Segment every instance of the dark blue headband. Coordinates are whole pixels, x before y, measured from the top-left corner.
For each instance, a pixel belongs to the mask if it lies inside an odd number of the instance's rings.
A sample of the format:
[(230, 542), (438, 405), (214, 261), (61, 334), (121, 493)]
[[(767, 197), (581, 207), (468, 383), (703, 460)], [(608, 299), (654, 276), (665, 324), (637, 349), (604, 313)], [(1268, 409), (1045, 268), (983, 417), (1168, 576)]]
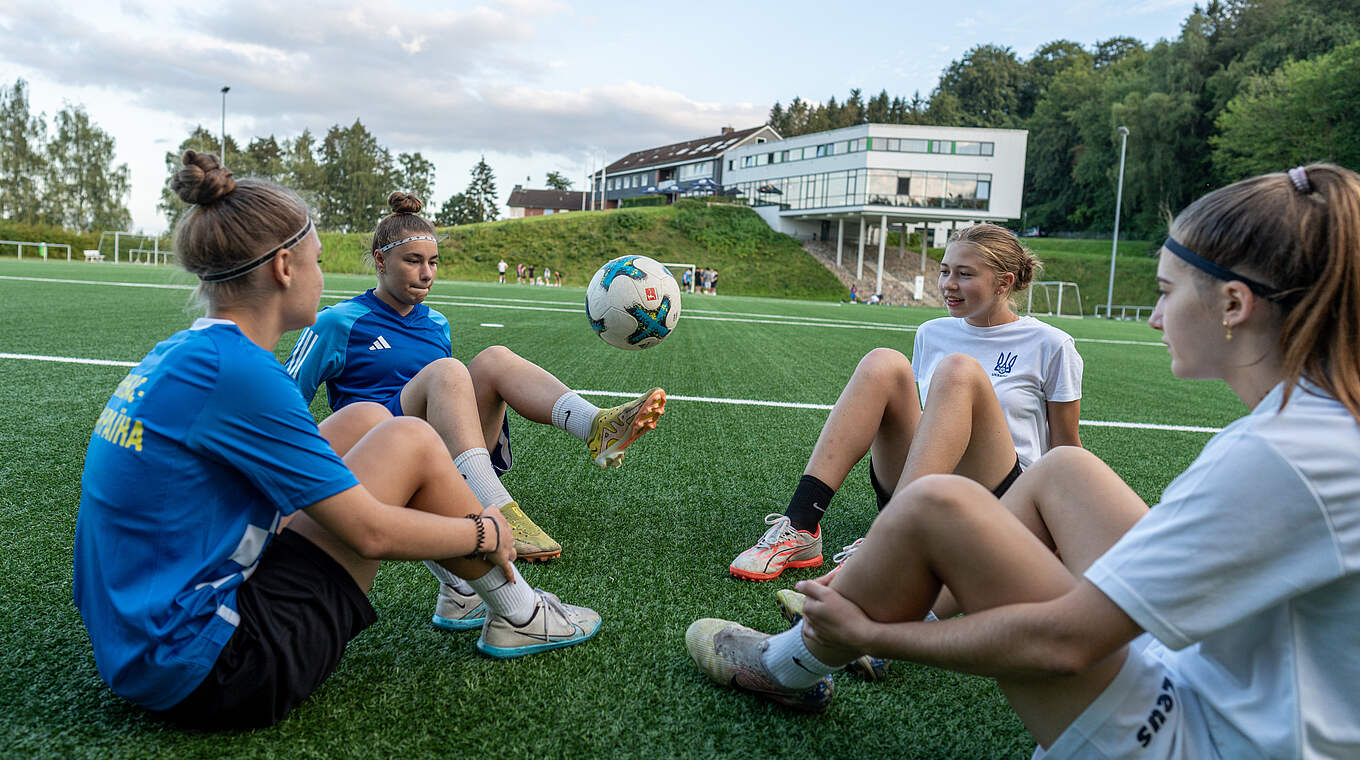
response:
[(1279, 299), (1283, 291), (1273, 286), (1262, 283), (1237, 273), (1227, 268), (1206, 259), (1195, 253), (1171, 237), (1168, 237), (1163, 246), (1188, 263), (1215, 278), (1224, 281), (1239, 281), (1247, 285), (1250, 290), (1259, 296), (1269, 299)]

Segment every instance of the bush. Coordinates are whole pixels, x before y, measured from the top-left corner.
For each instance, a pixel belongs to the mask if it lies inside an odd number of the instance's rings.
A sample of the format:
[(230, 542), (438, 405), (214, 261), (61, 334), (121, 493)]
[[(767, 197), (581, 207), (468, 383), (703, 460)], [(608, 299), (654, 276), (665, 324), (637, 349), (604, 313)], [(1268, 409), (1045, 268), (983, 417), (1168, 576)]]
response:
[(666, 197), (659, 195), (647, 195), (643, 196), (628, 197), (620, 200), (620, 208), (630, 208), (660, 206), (666, 205)]

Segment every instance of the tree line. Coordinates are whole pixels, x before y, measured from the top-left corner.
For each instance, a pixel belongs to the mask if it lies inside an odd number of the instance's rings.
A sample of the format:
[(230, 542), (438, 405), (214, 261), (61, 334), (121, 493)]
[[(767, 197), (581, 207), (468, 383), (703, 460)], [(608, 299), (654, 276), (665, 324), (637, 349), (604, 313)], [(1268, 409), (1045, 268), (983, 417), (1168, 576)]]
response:
[(786, 106), (775, 102), (768, 121), (784, 137), (864, 123), (893, 123), (1028, 129), (1023, 225), (1053, 231), (1085, 231), (1108, 234), (1113, 221), (1120, 146), (1119, 126), (1129, 128), (1121, 228), (1143, 238), (1163, 234), (1170, 216), (1207, 190), (1251, 175), (1324, 159), (1360, 169), (1360, 5), (1351, 0), (1214, 0), (1188, 14), (1177, 38), (1146, 46), (1133, 38), (1117, 37), (1087, 47), (1067, 39), (1040, 46), (1028, 60), (1022, 60), (1008, 47), (981, 43), (945, 68), (930, 96), (890, 97), (885, 90), (867, 99), (856, 88), (841, 102), (810, 103), (796, 97)]
[(31, 224), (51, 225), (88, 232), (99, 229), (125, 229), (132, 219), (125, 202), (130, 193), (129, 170), (126, 164), (115, 164), (115, 140), (93, 122), (83, 106), (67, 104), (51, 118), (50, 126), (45, 114), (31, 113), (28, 84), (20, 78), (10, 87), (0, 88), (0, 181), (0, 218)]
[[(389, 213), (386, 198), (395, 189), (412, 193), (425, 203), (436, 224), (447, 226), (497, 219), (498, 207), (494, 175), (484, 157), (471, 169), (471, 180), (465, 192), (454, 194), (436, 210), (432, 198), (436, 166), (418, 152), (393, 154), (357, 119), (348, 127), (333, 125), (319, 141), (308, 128), (294, 138), (253, 137), (243, 150), (229, 134), (224, 138), (198, 125), (176, 150), (165, 154), (167, 181), (179, 167), (185, 150), (225, 154), (224, 165), (239, 177), (257, 177), (271, 180), (295, 191), (314, 212), (322, 229), (346, 232), (370, 230), (377, 219)], [(166, 185), (159, 206), (172, 228), (186, 207)]]

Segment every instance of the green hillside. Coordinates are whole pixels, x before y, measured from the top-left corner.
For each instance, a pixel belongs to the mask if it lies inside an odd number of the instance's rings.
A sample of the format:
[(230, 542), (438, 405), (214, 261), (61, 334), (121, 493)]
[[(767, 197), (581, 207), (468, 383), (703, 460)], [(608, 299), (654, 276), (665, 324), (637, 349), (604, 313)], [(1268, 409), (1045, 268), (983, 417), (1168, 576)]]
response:
[[(441, 243), (441, 278), (472, 281), (495, 280), (496, 264), (503, 257), (509, 264), (511, 277), (517, 263), (533, 264), (540, 275), (544, 266), (565, 273), (564, 284), (583, 286), (601, 264), (614, 257), (639, 253), (666, 263), (682, 263), (719, 270), (719, 290), (724, 294), (836, 300), (844, 296), (844, 289), (830, 272), (804, 251), (795, 239), (772, 231), (751, 209), (729, 205), (707, 205), (701, 201), (683, 200), (672, 206), (552, 215), (459, 226), (439, 230), (449, 237)], [(369, 271), (361, 259), (369, 236), (322, 233), (326, 270), (355, 273)]]

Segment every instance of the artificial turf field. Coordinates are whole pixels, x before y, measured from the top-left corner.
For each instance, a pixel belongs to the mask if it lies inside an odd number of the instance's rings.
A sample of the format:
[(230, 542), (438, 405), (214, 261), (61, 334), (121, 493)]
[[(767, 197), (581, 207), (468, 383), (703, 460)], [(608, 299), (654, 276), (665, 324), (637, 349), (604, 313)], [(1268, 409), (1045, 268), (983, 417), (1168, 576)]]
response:
[[(879, 685), (838, 674), (834, 704), (824, 716), (799, 716), (708, 682), (684, 652), (683, 631), (696, 617), (726, 617), (772, 632), (783, 628), (772, 594), (817, 571), (791, 571), (769, 584), (742, 583), (727, 576), (726, 564), (762, 533), (764, 514), (782, 511), (828, 412), (859, 358), (876, 345), (911, 351), (914, 325), (942, 314), (940, 310), (687, 295), (680, 324), (664, 344), (645, 352), (620, 352), (597, 340), (585, 321), (583, 290), (440, 281), (428, 301), (451, 321), (455, 357), (467, 362), (484, 346), (501, 343), (550, 370), (573, 389), (634, 394), (660, 384), (672, 396), (659, 428), (632, 446), (622, 468), (599, 471), (576, 438), (511, 415), (515, 466), (504, 482), (532, 517), (565, 546), (559, 561), (520, 567), (528, 582), (600, 611), (605, 621), (595, 639), (581, 646), (511, 661), (492, 661), (474, 653), (475, 632), (448, 633), (429, 624), (437, 583), (419, 563), (387, 563), (371, 595), (380, 620), (351, 644), (337, 672), (280, 726), (254, 732), (205, 734), (170, 728), (115, 697), (99, 679), (84, 628), (71, 600), (72, 548), (83, 456), (94, 422), (128, 366), (41, 360), (38, 356), (136, 363), (155, 343), (192, 322), (191, 277), (168, 267), (2, 261), (0, 268), (0, 635), (0, 757), (718, 757), (1028, 757), (1034, 745), (991, 681), (898, 662)], [(1082, 439), (1150, 502), (1198, 454), (1211, 432), (1246, 412), (1224, 383), (1175, 380), (1157, 334), (1142, 323), (1060, 319), (1085, 360)], [(826, 558), (865, 532), (875, 513), (864, 462), (847, 479), (824, 526)], [(372, 286), (371, 277), (327, 275), (325, 306)], [(587, 396), (601, 407), (622, 402), (623, 395)], [(290, 333), (276, 349), (285, 358), (298, 333)], [(312, 409), (325, 414), (322, 391)]]

